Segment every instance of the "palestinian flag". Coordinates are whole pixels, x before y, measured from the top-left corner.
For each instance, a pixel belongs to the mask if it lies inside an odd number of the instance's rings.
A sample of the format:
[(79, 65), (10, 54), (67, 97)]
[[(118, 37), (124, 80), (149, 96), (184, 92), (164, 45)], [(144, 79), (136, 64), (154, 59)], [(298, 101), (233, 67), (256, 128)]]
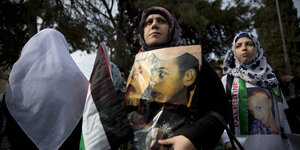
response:
[(83, 114), (82, 133), (80, 148), (82, 150), (96, 150), (119, 149), (120, 144), (128, 142), (133, 136), (133, 132), (126, 115), (125, 110), (122, 105), (120, 100), (118, 100), (113, 84), (110, 73), (109, 66), (109, 62), (106, 55), (105, 51), (101, 45), (101, 50), (98, 51), (93, 70), (90, 78), (85, 106)]

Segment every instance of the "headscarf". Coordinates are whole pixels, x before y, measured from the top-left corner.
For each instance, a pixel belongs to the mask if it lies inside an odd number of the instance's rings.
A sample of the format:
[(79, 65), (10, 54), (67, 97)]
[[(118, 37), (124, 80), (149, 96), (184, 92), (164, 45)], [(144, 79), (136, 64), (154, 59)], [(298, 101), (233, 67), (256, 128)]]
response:
[[(224, 62), (223, 74), (233, 75), (234, 77), (238, 77), (251, 84), (263, 87), (271, 87), (275, 84), (278, 85), (278, 81), (271, 67), (267, 62), (266, 58), (263, 54), (263, 49), (261, 46), (259, 42), (251, 33), (247, 32), (242, 32), (238, 34), (237, 34), (234, 39), (232, 45), (232, 49), (228, 51), (225, 57)], [(240, 37), (246, 37), (252, 40), (254, 44), (256, 51), (254, 57), (250, 62), (249, 64), (241, 64), (237, 57), (236, 57), (234, 52), (235, 48), (235, 44)]]
[(58, 149), (70, 135), (80, 120), (83, 112), (88, 85), (88, 81), (73, 60), (69, 53), (68, 45), (64, 36), (54, 29), (44, 29), (36, 34), (27, 42), (22, 51), (20, 57), (13, 67), (9, 79), (9, 85), (6, 92), (6, 104), (10, 113), (25, 133), (39, 149), (49, 150)]
[[(141, 20), (139, 25), (140, 41), (141, 46), (142, 46), (140, 51), (146, 51), (160, 48), (176, 46), (180, 45), (181, 40), (180, 36), (181, 32), (181, 29), (177, 21), (176, 20), (169, 11), (164, 8), (156, 6), (154, 6), (143, 11)], [(148, 46), (145, 41), (144, 36), (144, 23), (149, 15), (151, 15), (152, 14), (158, 14), (163, 16), (167, 21), (169, 25), (169, 29), (167, 37), (166, 43), (153, 47)]]

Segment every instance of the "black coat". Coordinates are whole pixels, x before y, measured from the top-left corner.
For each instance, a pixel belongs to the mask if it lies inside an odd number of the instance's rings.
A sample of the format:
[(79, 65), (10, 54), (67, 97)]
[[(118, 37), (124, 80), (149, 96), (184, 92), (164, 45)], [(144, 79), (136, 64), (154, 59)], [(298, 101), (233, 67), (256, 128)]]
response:
[[(24, 132), (20, 127), (13, 117), (11, 115), (7, 108), (5, 101), (5, 95), (4, 97), (1, 105), (1, 109), (4, 115), (6, 120), (5, 129), (10, 146), (10, 149), (13, 150), (28, 149), (33, 150), (38, 149), (34, 143), (32, 141)], [(81, 134), (81, 130), (82, 118), (71, 134), (62, 145), (59, 149), (62, 150), (79, 149)]]

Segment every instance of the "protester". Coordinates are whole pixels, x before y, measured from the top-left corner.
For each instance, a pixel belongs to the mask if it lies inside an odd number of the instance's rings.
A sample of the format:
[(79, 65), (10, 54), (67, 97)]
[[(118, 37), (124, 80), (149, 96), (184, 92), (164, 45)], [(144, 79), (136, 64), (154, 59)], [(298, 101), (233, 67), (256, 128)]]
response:
[(122, 78), (121, 73), (118, 66), (112, 62), (110, 62), (110, 70), (112, 75), (112, 79), (114, 86), (115, 90), (117, 94), (118, 99), (122, 101), (124, 100), (124, 93), (121, 88), (122, 86)]
[[(288, 140), (279, 135), (281, 133), (290, 133), (290, 128), (284, 113), (284, 109), (288, 108), (287, 104), (282, 93), (278, 87), (279, 86), (278, 81), (266, 59), (263, 54), (263, 50), (256, 38), (250, 33), (241, 32), (235, 36), (232, 46), (232, 50), (228, 51), (225, 57), (223, 71), (225, 75), (222, 77), (222, 81), (228, 96), (232, 102), (232, 114), (234, 119), (231, 123), (231, 128), (242, 145), (246, 143), (244, 142), (253, 137), (257, 139), (256, 146), (249, 148), (258, 149), (274, 149), (282, 147), (289, 149)], [(222, 136), (222, 142), (226, 145), (225, 148), (230, 149), (234, 146), (230, 143), (226, 132), (224, 132)], [(252, 136), (252, 134), (267, 135), (274, 135), (272, 136)], [(273, 142), (275, 138), (279, 139), (279, 142)]]
[(121, 77), (121, 88), (120, 88), (122, 92), (125, 92), (126, 90), (126, 83), (127, 77), (123, 68), (118, 68), (120, 69)]
[[(300, 134), (300, 77), (291, 75), (284, 75), (280, 77), (280, 81), (281, 87), (286, 98), (288, 103), (289, 107), (285, 112), (291, 128), (292, 133), (295, 133)], [(294, 97), (290, 96), (290, 92), (288, 87), (290, 83), (294, 84), (295, 88), (295, 95)]]
[[(229, 116), (228, 114), (229, 109), (225, 106), (228, 106), (226, 96), (220, 80), (214, 70), (202, 55), (202, 63), (200, 71), (198, 75), (199, 79), (196, 84), (197, 88), (195, 92), (198, 96), (191, 107), (196, 108), (198, 116), (196, 114), (197, 120), (193, 124), (185, 125), (180, 132), (179, 132), (171, 138), (164, 140), (159, 140), (158, 145), (172, 146), (174, 150), (185, 149), (213, 149), (217, 144), (224, 128), (222, 124), (218, 119), (211, 115), (209, 115), (209, 112), (215, 112), (219, 113), (221, 117), (227, 120)], [(141, 20), (139, 26), (141, 48), (140, 52), (148, 51), (163, 48), (178, 46), (180, 46), (181, 42), (180, 36), (181, 30), (175, 18), (164, 8), (155, 6), (143, 11)], [(154, 147), (161, 147), (154, 143)], [(147, 139), (147, 146), (149, 141), (153, 139)]]
[(64, 35), (53, 29), (44, 29), (36, 34), (27, 42), (22, 51), (20, 57), (13, 67), (9, 77), (9, 84), (6, 93), (5, 99), (2, 104), (3, 110), (7, 119), (6, 129), (9, 141), (11, 146), (10, 149), (42, 149), (46, 150), (61, 149), (78, 149), (81, 135), (81, 119), (85, 101), (88, 82), (71, 57), (69, 53), (68, 45)]
[(281, 82), (286, 83), (290, 83), (290, 82), (294, 84), (295, 84), (296, 87), (299, 87), (300, 85), (300, 77), (289, 75), (284, 75), (280, 77)]
[(217, 66), (214, 68), (216, 72), (220, 79), (221, 77), (222, 79), (223, 73), (222, 72), (222, 68), (219, 66)]

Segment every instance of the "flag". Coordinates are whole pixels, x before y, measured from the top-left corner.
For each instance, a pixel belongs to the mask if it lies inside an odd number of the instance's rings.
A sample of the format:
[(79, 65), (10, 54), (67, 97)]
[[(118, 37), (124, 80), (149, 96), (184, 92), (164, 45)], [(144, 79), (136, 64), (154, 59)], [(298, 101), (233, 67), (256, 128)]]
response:
[(89, 83), (87, 96), (83, 114), (82, 133), (80, 147), (80, 149), (85, 150), (95, 150), (118, 149), (121, 144), (126, 142), (130, 140), (133, 136), (133, 132), (126, 115), (125, 110), (122, 105), (120, 100), (118, 100), (113, 84), (110, 73), (109, 66), (109, 62), (107, 58), (106, 54), (102, 45), (97, 54), (94, 66), (90, 79)]

